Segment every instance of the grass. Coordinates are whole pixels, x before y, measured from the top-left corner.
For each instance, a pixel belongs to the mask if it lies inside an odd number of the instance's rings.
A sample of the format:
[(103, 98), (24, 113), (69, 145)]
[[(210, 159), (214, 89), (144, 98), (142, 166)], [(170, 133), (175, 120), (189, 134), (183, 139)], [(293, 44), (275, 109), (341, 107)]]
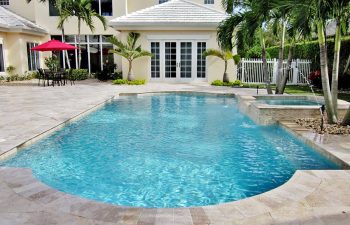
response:
[[(290, 85), (291, 86), (287, 86), (285, 90), (285, 93), (289, 94), (300, 95), (311, 95), (312, 93), (311, 88), (308, 86)], [(344, 100), (350, 102), (350, 93), (339, 93), (339, 99)], [(244, 84), (243, 87), (248, 88), (255, 88), (259, 87), (259, 89), (265, 89), (265, 84), (253, 85)], [(316, 95), (323, 95), (323, 93), (321, 90), (317, 90), (315, 91)], [(275, 87), (273, 84), (272, 86), (273, 90)]]

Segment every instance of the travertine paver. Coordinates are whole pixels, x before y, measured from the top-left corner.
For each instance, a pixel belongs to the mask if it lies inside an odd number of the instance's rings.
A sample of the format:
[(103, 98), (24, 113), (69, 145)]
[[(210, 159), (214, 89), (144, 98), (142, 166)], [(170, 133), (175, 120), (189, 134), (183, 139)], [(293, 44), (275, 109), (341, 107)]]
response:
[[(29, 169), (17, 168), (0, 168), (0, 225), (8, 225), (25, 224), (29, 225), (66, 224), (92, 224), (107, 225), (111, 224), (136, 225), (202, 225), (207, 224), (218, 225), (245, 224), (243, 225), (266, 224), (350, 224), (350, 171), (345, 170), (333, 171), (299, 171), (284, 185), (276, 189), (263, 194), (239, 201), (214, 206), (190, 208), (168, 209), (156, 209), (121, 207), (92, 201), (60, 192), (51, 188), (37, 180)], [(4, 152), (29, 139), (71, 118), (120, 93), (137, 93), (159, 91), (199, 91), (215, 93), (239, 93), (254, 94), (254, 90), (223, 88), (218, 88), (196, 85), (185, 85), (153, 84), (142, 87), (118, 87), (102, 83), (86, 82), (72, 87), (41, 88), (35, 87), (0, 87), (0, 150)], [(345, 164), (349, 158), (348, 136), (339, 137), (329, 136), (317, 137), (316, 148), (325, 149)], [(282, 122), (285, 127), (294, 131), (298, 135), (308, 141), (315, 139), (311, 132), (296, 126), (291, 122)]]
[(142, 86), (116, 86), (109, 83), (88, 80), (90, 81), (79, 82), (74, 86), (38, 87), (35, 83), (30, 86), (0, 86), (0, 157), (4, 153), (14, 148), (44, 132), (96, 106), (116, 96), (120, 93), (143, 93), (152, 92), (177, 91), (224, 93), (255, 94), (255, 89), (247, 89), (220, 87), (213, 87), (203, 83), (197, 84), (176, 84), (152, 83)]

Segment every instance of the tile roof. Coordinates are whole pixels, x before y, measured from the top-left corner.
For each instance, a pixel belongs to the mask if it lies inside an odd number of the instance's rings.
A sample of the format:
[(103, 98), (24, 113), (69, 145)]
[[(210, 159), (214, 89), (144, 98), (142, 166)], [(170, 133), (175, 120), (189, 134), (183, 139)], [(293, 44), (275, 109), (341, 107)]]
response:
[(121, 17), (116, 18), (110, 21), (110, 25), (117, 28), (125, 29), (136, 26), (141, 27), (147, 26), (162, 27), (207, 27), (216, 28), (219, 23), (227, 17), (225, 13), (203, 5), (192, 2), (188, 0), (172, 0), (165, 3), (156, 5)]
[(30, 32), (45, 33), (43, 34), (48, 33), (45, 29), (32, 22), (27, 19), (24, 18), (1, 6), (0, 7), (0, 28), (5, 29), (13, 30), (21, 32)]

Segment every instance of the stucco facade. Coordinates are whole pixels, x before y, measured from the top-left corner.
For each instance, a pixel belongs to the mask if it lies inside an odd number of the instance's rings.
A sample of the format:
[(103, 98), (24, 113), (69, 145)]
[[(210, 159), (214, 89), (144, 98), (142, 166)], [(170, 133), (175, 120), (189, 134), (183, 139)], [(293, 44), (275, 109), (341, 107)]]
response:
[[(159, 25), (147, 28), (131, 27), (120, 29), (114, 26), (109, 26), (105, 31), (100, 21), (95, 20), (95, 29), (92, 33), (83, 23), (82, 25), (81, 32), (86, 54), (85, 61), (82, 65), (92, 73), (96, 72), (103, 69), (106, 59), (105, 55), (106, 49), (113, 46), (107, 46), (106, 37), (114, 35), (125, 40), (127, 33), (132, 31), (141, 33), (140, 43), (145, 50), (150, 50), (150, 36), (157, 36), (161, 37), (178, 35), (179, 36), (171, 41), (180, 41), (182, 40), (191, 41), (194, 47), (196, 43), (191, 37), (197, 38), (201, 36), (207, 44), (206, 48), (218, 48), (216, 40), (216, 27), (206, 28), (201, 27), (196, 24), (187, 24), (181, 27), (173, 27), (166, 24), (162, 27)], [(35, 33), (9, 32), (5, 31), (0, 33), (0, 39), (3, 42), (5, 67), (11, 65), (16, 67), (16, 74), (23, 74), (27, 71), (31, 71), (28, 67), (28, 56), (27, 43), (33, 43), (40, 44), (52, 39), (57, 39), (62, 40), (62, 30), (57, 28), (58, 21), (58, 17), (53, 14), (49, 2), (44, 3), (34, 0), (29, 3), (25, 0), (11, 0), (9, 5), (3, 6), (18, 15), (32, 22), (46, 30), (46, 34), (40, 33)], [(107, 21), (124, 16), (131, 15), (150, 7), (159, 5), (160, 0), (112, 0), (108, 3), (111, 4), (107, 14), (102, 13), (101, 0), (95, 0), (98, 6), (97, 11), (104, 15)], [(209, 76), (205, 80), (209, 82), (213, 80), (222, 78), (224, 63), (218, 59), (210, 56), (207, 60), (206, 72)], [(137, 59), (134, 72), (138, 79), (152, 80), (150, 75), (151, 67), (151, 60), (148, 58)], [(77, 41), (77, 36), (78, 31), (76, 18), (70, 18), (64, 25), (64, 30), (66, 37), (64, 40), (74, 45)], [(196, 4), (205, 6), (207, 8), (222, 12), (221, 1), (217, 0), (213, 1), (214, 4), (204, 4), (206, 0), (190, 0)], [(121, 57), (114, 55), (114, 61), (118, 67), (118, 71), (123, 71), (124, 75), (128, 69), (127, 63)], [(40, 67), (44, 67), (43, 59), (51, 53), (40, 53)], [(229, 69), (228, 72), (231, 80), (235, 79), (234, 69)], [(72, 63), (77, 60), (77, 52), (70, 54)], [(62, 65), (66, 66), (62, 59)], [(231, 64), (229, 68), (234, 68)], [(101, 62), (92, 62), (97, 60)], [(191, 16), (191, 12), (187, 15)]]
[[(157, 30), (132, 30), (133, 32), (137, 32), (141, 34), (139, 41), (139, 43), (144, 50), (151, 51), (151, 42), (161, 42), (172, 41), (185, 42), (189, 41), (193, 43), (195, 47), (195, 43), (199, 41), (205, 41), (207, 44), (207, 49), (212, 48), (217, 49), (218, 47), (215, 30), (209, 31), (188, 31), (183, 30), (179, 31)], [(209, 82), (210, 83), (215, 80), (222, 80), (224, 71), (224, 62), (216, 57), (207, 57), (206, 75), (207, 75), (205, 79), (196, 79), (195, 71), (191, 79), (175, 79), (171, 80), (163, 79), (153, 79), (154, 81), (163, 82), (178, 82), (183, 83), (201, 81)], [(133, 66), (133, 73), (136, 79), (140, 79), (150, 81), (152, 81), (152, 77), (150, 76), (151, 66), (151, 59), (148, 57), (144, 57), (135, 60)], [(236, 80), (236, 67), (231, 59), (228, 66), (228, 75), (230, 80)], [(129, 66), (127, 60), (123, 59), (122, 61), (123, 75), (124, 78), (127, 78), (128, 70)], [(128, 33), (132, 31), (125, 30), (121, 34), (120, 38), (124, 41), (126, 41)]]

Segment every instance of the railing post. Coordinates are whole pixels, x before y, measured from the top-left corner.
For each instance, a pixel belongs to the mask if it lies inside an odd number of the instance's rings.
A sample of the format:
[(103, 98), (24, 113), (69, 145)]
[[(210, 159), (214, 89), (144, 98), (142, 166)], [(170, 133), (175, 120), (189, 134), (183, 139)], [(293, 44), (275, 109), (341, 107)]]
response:
[(242, 71), (241, 69), (242, 73), (241, 78), (241, 82), (244, 83), (245, 81), (244, 82), (245, 78), (245, 58), (243, 58), (242, 61)]
[(272, 83), (275, 84), (276, 84), (278, 70), (278, 66), (277, 59), (274, 59), (273, 62), (273, 72)]
[(298, 78), (299, 72), (298, 63), (299, 59), (298, 59), (292, 63), (293, 73), (293, 79), (292, 84), (296, 85), (297, 83), (298, 85)]

